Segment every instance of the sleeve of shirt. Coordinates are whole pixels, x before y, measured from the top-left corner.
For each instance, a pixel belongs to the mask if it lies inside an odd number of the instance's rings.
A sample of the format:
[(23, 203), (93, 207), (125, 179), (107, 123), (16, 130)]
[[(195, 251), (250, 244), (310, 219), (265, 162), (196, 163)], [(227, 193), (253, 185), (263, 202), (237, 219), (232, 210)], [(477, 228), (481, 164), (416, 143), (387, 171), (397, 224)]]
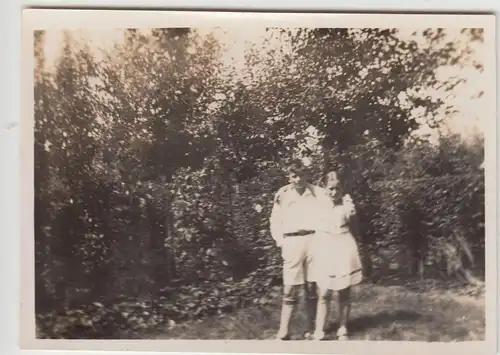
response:
[(283, 241), (282, 217), (280, 203), (279, 198), (280, 200), (280, 191), (275, 195), (274, 199), (270, 217), (270, 231), (272, 238), (276, 241), (277, 246), (281, 246)]

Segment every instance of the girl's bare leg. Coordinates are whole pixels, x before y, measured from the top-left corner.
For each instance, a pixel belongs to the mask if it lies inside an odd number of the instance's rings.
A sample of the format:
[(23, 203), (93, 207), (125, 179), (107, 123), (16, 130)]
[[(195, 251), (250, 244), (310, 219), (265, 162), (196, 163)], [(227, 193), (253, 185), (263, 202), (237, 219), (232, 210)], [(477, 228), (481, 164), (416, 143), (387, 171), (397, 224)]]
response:
[(307, 330), (305, 336), (309, 338), (313, 334), (315, 327), (315, 320), (317, 312), (318, 296), (318, 291), (317, 286), (315, 282), (306, 282), (305, 287), (306, 310), (307, 322)]
[(316, 320), (315, 331), (314, 336), (315, 340), (323, 340), (325, 337), (325, 331), (324, 333), (325, 324), (329, 311), (331, 301), (331, 297), (332, 293), (331, 290), (319, 288), (319, 294), (317, 306)]
[(349, 287), (339, 291), (338, 294), (337, 305), (337, 309), (339, 320), (339, 328), (337, 332), (337, 335), (340, 340), (347, 340), (347, 323), (349, 318), (351, 307), (350, 299), (351, 293), (351, 288)]

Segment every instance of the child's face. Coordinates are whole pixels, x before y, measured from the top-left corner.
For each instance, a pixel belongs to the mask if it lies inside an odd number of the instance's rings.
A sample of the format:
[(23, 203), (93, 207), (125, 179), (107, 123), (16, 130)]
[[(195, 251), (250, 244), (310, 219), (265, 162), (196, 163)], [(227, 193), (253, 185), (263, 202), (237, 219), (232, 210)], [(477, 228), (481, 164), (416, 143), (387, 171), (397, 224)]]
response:
[(328, 192), (329, 194), (332, 198), (335, 197), (336, 197), (338, 188), (337, 189), (337, 185), (333, 186), (329, 186), (328, 188)]
[(299, 174), (294, 172), (290, 172), (288, 175), (289, 181), (295, 188), (301, 188), (305, 187), (306, 183), (306, 179), (304, 175), (305, 174)]
[(336, 174), (333, 174), (329, 176), (327, 187), (328, 192), (331, 197), (335, 197), (337, 193), (339, 181), (338, 182), (338, 178)]

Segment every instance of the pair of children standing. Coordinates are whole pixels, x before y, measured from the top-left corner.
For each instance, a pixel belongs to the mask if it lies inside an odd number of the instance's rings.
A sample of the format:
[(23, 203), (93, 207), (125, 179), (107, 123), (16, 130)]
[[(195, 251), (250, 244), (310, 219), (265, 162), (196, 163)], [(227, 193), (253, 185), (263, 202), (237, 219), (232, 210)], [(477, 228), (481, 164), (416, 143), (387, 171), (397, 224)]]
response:
[(350, 308), (350, 287), (362, 281), (362, 269), (357, 244), (347, 225), (349, 219), (356, 211), (349, 195), (339, 196), (337, 173), (330, 173), (327, 180), (326, 189), (307, 182), (305, 168), (300, 161), (294, 161), (286, 168), (290, 184), (283, 187), (276, 192), (270, 219), (271, 235), (281, 249), (283, 260), (283, 300), (280, 325), (277, 339), (286, 340), (290, 338), (289, 325), (301, 286), (305, 290), (308, 333), (304, 336), (317, 340), (325, 340), (325, 323), (328, 315), (333, 291), (338, 291), (337, 308), (340, 325), (337, 331), (338, 340), (347, 340), (347, 324)]

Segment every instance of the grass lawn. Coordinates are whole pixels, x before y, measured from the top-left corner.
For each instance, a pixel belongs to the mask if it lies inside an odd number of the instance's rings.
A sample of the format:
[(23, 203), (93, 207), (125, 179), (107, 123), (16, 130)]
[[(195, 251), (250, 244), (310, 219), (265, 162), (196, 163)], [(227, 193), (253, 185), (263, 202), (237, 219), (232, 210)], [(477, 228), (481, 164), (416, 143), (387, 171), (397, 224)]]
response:
[[(456, 291), (439, 289), (434, 287), (375, 285), (363, 284), (354, 289), (350, 324), (351, 340), (389, 340), (450, 342), (457, 341), (484, 340), (485, 328), (485, 307), (484, 292), (477, 292), (477, 288), (460, 288)], [(272, 289), (275, 299), (274, 304), (263, 307), (251, 307), (239, 310), (231, 314), (225, 314), (179, 324), (154, 334), (140, 334), (139, 338), (172, 339), (231, 339), (235, 340), (254, 339), (273, 339), (278, 328), (280, 313), (280, 289)], [(304, 330), (305, 318), (300, 304), (297, 308), (291, 327), (293, 339), (301, 339)], [(333, 325), (332, 336), (337, 328)], [(466, 291), (476, 291), (474, 295)], [(333, 312), (332, 321), (336, 318)]]

